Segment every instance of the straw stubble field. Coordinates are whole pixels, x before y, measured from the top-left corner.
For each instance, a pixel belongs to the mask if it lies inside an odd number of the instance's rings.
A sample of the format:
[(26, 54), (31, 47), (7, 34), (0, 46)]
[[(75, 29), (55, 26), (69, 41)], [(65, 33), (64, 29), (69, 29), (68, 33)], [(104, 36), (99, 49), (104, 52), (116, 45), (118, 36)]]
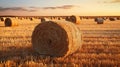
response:
[(83, 19), (79, 25), (75, 25), (81, 30), (82, 34), (82, 48), (73, 54), (68, 56), (69, 57), (63, 57), (55, 58), (57, 57), (44, 56), (40, 55), (33, 50), (31, 40), (31, 36), (35, 26), (39, 24), (40, 22), (40, 20), (39, 19), (35, 19), (32, 21), (25, 19), (21, 20), (18, 20), (19, 26), (11, 27), (4, 27), (4, 22), (2, 21), (0, 21), (0, 67), (22, 67), (38, 67), (36, 66), (43, 67), (120, 67), (120, 25), (120, 20), (112, 21), (107, 20), (103, 23), (105, 24), (100, 24), (100, 25), (93, 21), (95, 20), (92, 19)]

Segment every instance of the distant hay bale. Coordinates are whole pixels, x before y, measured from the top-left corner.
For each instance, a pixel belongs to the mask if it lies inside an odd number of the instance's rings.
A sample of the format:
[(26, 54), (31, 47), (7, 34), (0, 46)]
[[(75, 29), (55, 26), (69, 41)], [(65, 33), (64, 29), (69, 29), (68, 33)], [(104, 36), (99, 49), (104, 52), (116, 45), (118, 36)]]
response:
[(67, 19), (68, 21), (78, 24), (80, 24), (80, 18), (81, 17), (77, 16), (71, 15), (73, 16), (69, 16), (71, 17)]
[(62, 20), (62, 17), (58, 17), (58, 20)]
[(31, 22), (32, 20), (33, 22), (33, 18), (29, 18)]
[(50, 21), (48, 18), (40, 18), (41, 22)]
[(120, 17), (115, 18), (118, 20), (120, 20)]
[(64, 19), (67, 21), (71, 20), (70, 19), (70, 17), (68, 16)]
[(95, 18), (96, 19), (94, 19), (96, 23), (97, 21), (97, 24), (103, 24), (104, 23), (104, 19), (102, 18)]
[(53, 17), (48, 18), (51, 20), (55, 20), (55, 17), (51, 16)]
[(53, 20), (57, 20), (59, 18), (55, 17), (54, 18)]
[(98, 18), (95, 18), (94, 21), (97, 22)]
[(4, 18), (2, 17), (0, 17), (0, 20), (3, 21), (4, 21)]
[(18, 17), (18, 19), (22, 20), (23, 18), (22, 17)]
[(108, 18), (105, 17), (101, 17), (105, 20)]
[(110, 17), (109, 20), (111, 21), (115, 21), (115, 18)]
[(41, 22), (45, 22), (46, 21), (45, 18), (40, 18)]
[(27, 17), (23, 17), (25, 19), (29, 19)]
[(86, 17), (86, 19), (89, 19), (89, 17)]
[(14, 26), (18, 26), (18, 21), (17, 23), (15, 18), (6, 18), (4, 23), (5, 23), (6, 28), (7, 27)]
[(80, 21), (81, 20), (84, 18), (80, 17)]
[(53, 56), (58, 57), (62, 56), (66, 56), (73, 53), (79, 49), (77, 48), (80, 48), (82, 44), (81, 43), (81, 33), (75, 24), (71, 23), (67, 21), (46, 21), (45, 23), (41, 23), (35, 27), (35, 28), (32, 35), (32, 45), (33, 47), (39, 54)]
[(26, 19), (28, 19), (28, 17), (23, 17)]
[(54, 18), (50, 17), (51, 20)]

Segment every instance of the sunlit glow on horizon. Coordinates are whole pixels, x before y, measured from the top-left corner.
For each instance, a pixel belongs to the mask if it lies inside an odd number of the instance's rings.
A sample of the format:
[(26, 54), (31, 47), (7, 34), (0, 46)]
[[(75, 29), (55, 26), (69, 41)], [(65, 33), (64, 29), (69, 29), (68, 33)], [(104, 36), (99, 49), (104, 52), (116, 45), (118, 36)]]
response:
[(0, 5), (0, 15), (9, 15), (26, 16), (58, 16), (71, 15), (88, 16), (120, 16), (120, 1), (118, 0), (109, 0), (111, 1), (105, 0), (83, 0), (85, 1), (81, 0), (68, 0), (70, 1), (66, 0), (46, 0), (42, 1), (38, 0), (23, 0), (25, 1), (21, 0), (11, 0), (13, 1), (7, 0), (1, 0)]

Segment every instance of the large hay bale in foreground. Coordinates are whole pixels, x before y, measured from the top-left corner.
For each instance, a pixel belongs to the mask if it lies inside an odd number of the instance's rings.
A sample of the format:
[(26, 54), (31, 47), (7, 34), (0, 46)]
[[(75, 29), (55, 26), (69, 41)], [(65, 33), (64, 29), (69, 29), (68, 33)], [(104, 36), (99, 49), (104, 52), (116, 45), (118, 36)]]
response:
[(68, 21), (78, 24), (80, 24), (80, 18), (81, 17), (77, 16), (72, 15), (72, 17), (71, 15), (69, 19), (68, 17)]
[(58, 56), (56, 57), (62, 56), (66, 56), (73, 53), (74, 52), (80, 47), (81, 47), (81, 34), (79, 30), (76, 26), (76, 25), (67, 21), (46, 21), (45, 23), (41, 23), (35, 27), (35, 28), (32, 35), (32, 43), (33, 47), (39, 54), (53, 56)]
[(12, 26), (18, 26), (18, 23), (15, 18), (6, 18), (4, 23), (5, 23), (6, 28), (7, 27)]

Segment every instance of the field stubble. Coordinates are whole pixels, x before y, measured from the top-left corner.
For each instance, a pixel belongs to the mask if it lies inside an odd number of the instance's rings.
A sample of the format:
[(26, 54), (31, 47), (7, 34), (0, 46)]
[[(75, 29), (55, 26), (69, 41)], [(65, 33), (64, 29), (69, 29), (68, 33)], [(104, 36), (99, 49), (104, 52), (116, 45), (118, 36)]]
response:
[(33, 50), (31, 42), (31, 38), (32, 32), (34, 28), (40, 21), (38, 20), (31, 21), (29, 20), (19, 20), (19, 26), (17, 27), (4, 27), (4, 23), (2, 22), (0, 22), (0, 67), (9, 67), (13, 66), (18, 67), (32, 67), (36, 66), (43, 67), (80, 67), (118, 67), (120, 66), (120, 26), (120, 22), (119, 20), (113, 21), (106, 20), (104, 24), (102, 24), (98, 25), (98, 24), (94, 22), (94, 20), (89, 19), (87, 20), (82, 20), (80, 25), (75, 25), (78, 26), (82, 33), (82, 41), (83, 43), (82, 48), (73, 54), (68, 56), (68, 57), (63, 58), (61, 57), (57, 58), (48, 56), (44, 56), (40, 55)]

